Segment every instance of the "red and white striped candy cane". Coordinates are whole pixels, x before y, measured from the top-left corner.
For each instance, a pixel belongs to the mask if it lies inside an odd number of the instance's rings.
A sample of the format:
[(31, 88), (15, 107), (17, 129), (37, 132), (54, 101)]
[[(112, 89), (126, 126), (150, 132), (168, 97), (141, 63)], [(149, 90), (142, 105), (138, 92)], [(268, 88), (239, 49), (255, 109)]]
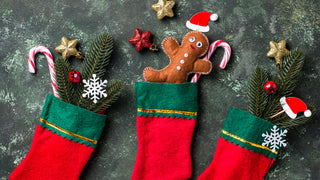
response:
[[(224, 49), (224, 54), (223, 58), (220, 63), (219, 66), (221, 69), (225, 69), (226, 66), (230, 58), (231, 54), (231, 49), (228, 43), (222, 40), (217, 40), (211, 44), (207, 53), (204, 57), (203, 60), (209, 60), (211, 56), (218, 46), (219, 47), (223, 47)], [(196, 82), (199, 80), (201, 74), (199, 73), (197, 73), (192, 77), (191, 82), (195, 83)]]
[(45, 54), (46, 58), (48, 63), (51, 80), (52, 87), (53, 89), (53, 93), (55, 97), (59, 97), (58, 94), (56, 82), (56, 78), (55, 71), (54, 63), (52, 55), (48, 48), (47, 48), (43, 46), (36, 46), (31, 49), (30, 49), (28, 57), (28, 61), (29, 71), (30, 73), (34, 73), (36, 72), (35, 67), (35, 62), (34, 58), (36, 54), (40, 52), (44, 54)]

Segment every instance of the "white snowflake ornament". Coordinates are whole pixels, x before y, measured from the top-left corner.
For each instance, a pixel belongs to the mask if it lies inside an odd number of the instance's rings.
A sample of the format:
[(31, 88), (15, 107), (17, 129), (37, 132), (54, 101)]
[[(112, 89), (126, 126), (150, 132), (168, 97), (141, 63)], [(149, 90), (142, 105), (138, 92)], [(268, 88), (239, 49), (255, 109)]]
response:
[(103, 88), (106, 86), (107, 80), (102, 81), (99, 77), (96, 77), (96, 74), (93, 74), (91, 79), (88, 80), (88, 81), (84, 79), (83, 81), (85, 89), (83, 94), (82, 95), (83, 97), (87, 97), (91, 99), (96, 104), (99, 99), (103, 97), (107, 97), (107, 94), (105, 89)]
[(274, 152), (280, 148), (280, 147), (284, 147), (286, 146), (285, 139), (284, 139), (286, 135), (287, 131), (288, 130), (280, 130), (277, 126), (273, 126), (273, 128), (271, 128), (271, 132), (270, 135), (268, 131), (262, 134), (262, 137), (264, 137), (264, 143), (263, 141), (262, 146), (266, 146), (267, 147), (272, 148), (272, 152)]

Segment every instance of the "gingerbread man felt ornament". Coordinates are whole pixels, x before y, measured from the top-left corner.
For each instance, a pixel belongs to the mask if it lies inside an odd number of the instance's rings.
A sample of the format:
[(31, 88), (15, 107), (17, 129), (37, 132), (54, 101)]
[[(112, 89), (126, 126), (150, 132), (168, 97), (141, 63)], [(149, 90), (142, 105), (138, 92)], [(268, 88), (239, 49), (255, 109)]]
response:
[(162, 46), (165, 52), (168, 56), (170, 58), (170, 62), (168, 66), (160, 70), (155, 70), (150, 67), (145, 68), (143, 74), (146, 81), (151, 82), (183, 83), (187, 81), (188, 74), (193, 73), (207, 74), (211, 72), (212, 67), (212, 63), (208, 60), (203, 60), (198, 58), (206, 54), (209, 46), (209, 42), (207, 37), (201, 32), (206, 32), (210, 29), (207, 24), (209, 20), (217, 20), (217, 15), (205, 12), (201, 12), (192, 17), (190, 21), (187, 22), (187, 27), (196, 31), (192, 31), (186, 34), (183, 39), (180, 46), (178, 42), (175, 38), (171, 37), (165, 38), (162, 42)]

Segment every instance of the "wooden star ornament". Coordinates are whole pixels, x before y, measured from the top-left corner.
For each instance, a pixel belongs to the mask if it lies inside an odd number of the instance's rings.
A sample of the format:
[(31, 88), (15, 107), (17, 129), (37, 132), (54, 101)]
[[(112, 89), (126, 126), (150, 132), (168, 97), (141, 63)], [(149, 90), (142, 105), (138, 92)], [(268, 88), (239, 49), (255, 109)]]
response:
[(161, 20), (162, 19), (166, 16), (171, 17), (175, 16), (174, 15), (174, 14), (172, 9), (175, 4), (175, 1), (171, 0), (167, 1), (168, 0), (159, 0), (158, 3), (152, 5), (152, 9), (156, 11), (157, 13), (157, 19)]
[(267, 54), (268, 57), (275, 58), (276, 62), (276, 65), (280, 65), (282, 62), (283, 57), (287, 56), (290, 53), (288, 49), (286, 49), (286, 41), (284, 40), (282, 40), (278, 43), (277, 43), (273, 41), (271, 41), (269, 42), (270, 48), (269, 52)]
[(61, 53), (63, 58), (66, 59), (67, 59), (71, 56), (75, 56), (79, 59), (82, 59), (83, 57), (82, 53), (80, 52), (76, 49), (77, 41), (78, 40), (69, 40), (65, 37), (62, 37), (61, 40), (61, 45), (58, 46), (54, 49), (58, 52)]
[(137, 53), (138, 52), (139, 52), (144, 48), (150, 48), (148, 49), (152, 50), (156, 51), (157, 49), (155, 45), (151, 43), (149, 39), (151, 35), (151, 33), (150, 31), (142, 32), (140, 29), (136, 28), (135, 31), (135, 33), (133, 37), (129, 39), (129, 41), (130, 43), (135, 45)]

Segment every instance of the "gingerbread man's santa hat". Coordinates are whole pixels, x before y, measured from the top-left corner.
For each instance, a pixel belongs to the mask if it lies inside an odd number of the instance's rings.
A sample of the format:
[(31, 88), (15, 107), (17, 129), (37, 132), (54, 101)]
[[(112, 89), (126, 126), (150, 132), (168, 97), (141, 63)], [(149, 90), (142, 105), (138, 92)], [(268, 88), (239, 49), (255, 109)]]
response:
[(297, 113), (302, 112), (304, 112), (304, 116), (306, 117), (310, 117), (312, 113), (311, 112), (307, 107), (305, 103), (301, 100), (299, 98), (291, 97), (282, 97), (280, 100), (281, 105), (283, 109), (290, 118), (295, 119), (297, 117)]
[(210, 28), (209, 28), (208, 24), (209, 20), (214, 21), (216, 21), (218, 19), (218, 15), (216, 14), (212, 14), (208, 12), (200, 12), (191, 17), (192, 18), (188, 21), (187, 21), (186, 25), (188, 28), (193, 30), (197, 30), (201, 32), (208, 32)]

